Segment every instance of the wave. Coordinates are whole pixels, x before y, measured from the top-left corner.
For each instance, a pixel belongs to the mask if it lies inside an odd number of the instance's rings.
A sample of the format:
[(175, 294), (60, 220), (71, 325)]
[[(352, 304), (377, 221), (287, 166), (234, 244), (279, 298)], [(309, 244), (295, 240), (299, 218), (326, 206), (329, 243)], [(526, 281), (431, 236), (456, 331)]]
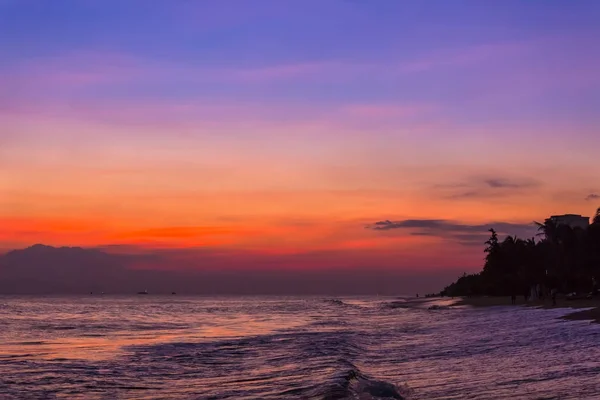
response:
[(323, 302), (332, 305), (340, 307), (353, 308), (360, 309), (364, 308), (360, 306), (361, 305), (345, 302), (339, 299), (333, 298), (331, 299), (323, 299)]
[(409, 400), (412, 391), (406, 386), (396, 385), (388, 382), (376, 380), (361, 372), (356, 366), (351, 363), (347, 362), (347, 368), (333, 377), (330, 384), (323, 388), (313, 395), (308, 397), (315, 399), (330, 400), (348, 400), (353, 399), (376, 400)]
[(447, 301), (443, 301), (427, 299), (415, 299), (413, 300), (397, 300), (381, 303), (380, 306), (383, 309), (397, 309), (436, 310), (446, 310), (451, 309), (451, 302)]
[(433, 305), (429, 307), (428, 306), (428, 310), (448, 310), (452, 307), (449, 306), (441, 305)]
[(380, 307), (385, 309), (410, 308), (415, 308), (413, 303), (408, 302), (404, 300), (405, 301), (397, 301), (385, 302), (380, 305)]
[(33, 329), (43, 331), (64, 331), (77, 330), (78, 328), (77, 326), (71, 325), (51, 324), (41, 323), (39, 324), (33, 324), (32, 327)]
[(345, 303), (341, 300), (337, 299), (333, 298), (335, 299), (324, 299), (323, 302), (339, 306), (349, 306), (349, 304)]
[[(243, 383), (243, 398), (254, 399), (282, 399), (339, 400), (408, 400), (410, 392), (407, 388), (388, 382), (375, 379), (359, 369), (353, 361), (362, 359), (368, 351), (362, 340), (362, 336), (348, 330), (338, 330), (323, 332), (309, 332), (279, 333), (240, 338), (234, 338), (203, 342), (175, 342), (147, 345), (127, 346), (125, 356), (130, 364), (149, 365), (158, 370), (171, 370), (174, 362), (180, 368), (192, 370), (204, 379), (212, 378), (214, 382), (231, 384), (232, 382)], [(237, 389), (224, 393), (207, 388), (200, 398), (221, 399), (240, 395)], [(218, 369), (232, 364), (236, 365), (240, 373), (223, 376)], [(298, 359), (306, 360), (298, 365)], [(250, 374), (241, 371), (257, 371)]]

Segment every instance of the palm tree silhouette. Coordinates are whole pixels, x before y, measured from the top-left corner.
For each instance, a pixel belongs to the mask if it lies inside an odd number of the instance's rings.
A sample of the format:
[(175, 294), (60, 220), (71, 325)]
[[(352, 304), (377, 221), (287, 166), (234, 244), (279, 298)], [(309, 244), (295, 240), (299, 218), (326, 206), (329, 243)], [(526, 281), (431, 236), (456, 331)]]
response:
[(544, 236), (545, 240), (555, 244), (557, 243), (559, 238), (558, 235), (558, 226), (555, 221), (551, 220), (552, 219), (547, 219), (543, 224), (534, 220), (534, 224), (538, 226), (538, 232), (537, 236)]
[(485, 243), (485, 262), (480, 273), (465, 275), (444, 289), (444, 293), (454, 295), (480, 294), (491, 295), (504, 295), (513, 294), (517, 291), (525, 292), (529, 287), (538, 286), (557, 289), (564, 292), (578, 291), (587, 292), (591, 289), (595, 293), (598, 287), (597, 281), (600, 276), (600, 208), (598, 208), (589, 227), (573, 227), (566, 223), (557, 223), (556, 219), (548, 218), (543, 223), (534, 222), (538, 230), (536, 237), (525, 240), (514, 236), (506, 236), (504, 240), (499, 241), (497, 232), (493, 229), (488, 230), (491, 235)]
[(599, 207), (596, 212), (594, 217), (593, 218), (593, 224), (596, 225), (596, 224), (600, 225), (600, 207)]

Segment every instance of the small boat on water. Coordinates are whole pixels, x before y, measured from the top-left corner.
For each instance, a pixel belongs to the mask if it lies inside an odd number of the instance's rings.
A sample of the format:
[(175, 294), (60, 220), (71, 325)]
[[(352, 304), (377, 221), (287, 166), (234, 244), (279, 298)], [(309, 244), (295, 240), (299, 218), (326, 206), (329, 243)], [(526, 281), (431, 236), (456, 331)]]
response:
[(146, 290), (138, 292), (137, 294), (140, 295), (148, 295), (148, 293), (147, 288)]

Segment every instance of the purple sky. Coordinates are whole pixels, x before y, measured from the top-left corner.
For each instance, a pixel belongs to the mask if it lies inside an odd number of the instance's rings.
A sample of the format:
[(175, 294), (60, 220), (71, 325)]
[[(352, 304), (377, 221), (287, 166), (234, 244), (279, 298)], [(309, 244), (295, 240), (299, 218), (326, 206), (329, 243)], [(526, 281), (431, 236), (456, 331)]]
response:
[[(506, 227), (506, 233), (529, 234), (527, 224), (555, 213), (593, 214), (600, 191), (600, 45), (600, 3), (596, 1), (321, 1), (87, 1), (0, 0), (0, 249), (20, 248), (36, 243), (109, 248), (114, 245), (150, 249), (198, 249), (222, 256), (216, 263), (225, 269), (239, 265), (240, 254), (266, 262), (280, 259), (309, 269), (332, 265), (356, 268), (376, 263), (378, 267), (412, 272), (425, 268), (480, 268), (480, 236), (490, 224)], [(436, 222), (435, 234), (422, 235), (401, 221)], [(364, 227), (387, 219), (403, 228), (380, 232)]]

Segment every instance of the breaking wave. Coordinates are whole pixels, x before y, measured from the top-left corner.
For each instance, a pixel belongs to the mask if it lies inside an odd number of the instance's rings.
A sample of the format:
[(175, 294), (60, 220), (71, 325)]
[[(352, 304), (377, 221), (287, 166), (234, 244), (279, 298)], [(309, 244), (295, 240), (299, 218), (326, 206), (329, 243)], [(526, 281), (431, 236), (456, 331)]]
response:
[(310, 398), (316, 398), (324, 400), (349, 400), (353, 399), (376, 400), (409, 400), (411, 390), (406, 386), (395, 385), (391, 383), (374, 379), (364, 374), (354, 365), (348, 362), (347, 369), (341, 371), (334, 375), (330, 383), (313, 395), (309, 395)]

